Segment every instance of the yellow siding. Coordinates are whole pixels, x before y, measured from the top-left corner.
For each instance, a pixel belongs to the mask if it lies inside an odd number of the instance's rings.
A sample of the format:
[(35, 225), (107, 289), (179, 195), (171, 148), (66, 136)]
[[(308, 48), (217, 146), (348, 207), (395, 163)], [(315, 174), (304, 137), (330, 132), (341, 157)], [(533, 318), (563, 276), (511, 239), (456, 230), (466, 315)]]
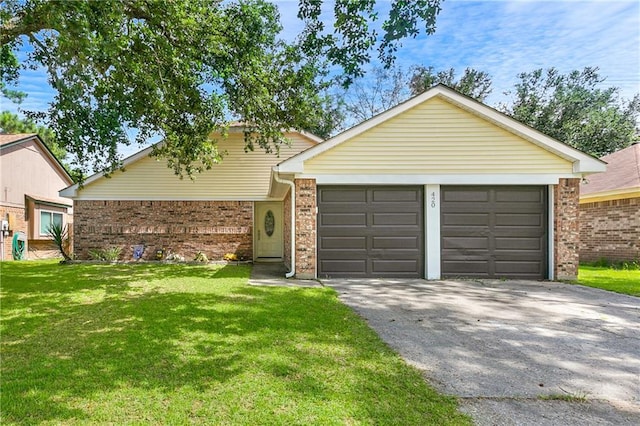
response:
[(222, 162), (211, 169), (195, 176), (195, 180), (191, 180), (187, 177), (181, 180), (166, 166), (166, 160), (147, 157), (127, 166), (124, 172), (116, 172), (109, 178), (101, 178), (87, 185), (79, 191), (77, 199), (110, 199), (125, 200), (129, 199), (160, 200), (257, 200), (266, 199), (270, 182), (271, 167), (315, 144), (314, 142), (298, 134), (287, 135), (292, 142), (290, 146), (282, 146), (279, 155), (266, 153), (258, 148), (253, 152), (244, 153), (244, 143), (242, 134), (231, 133), (227, 139), (219, 143), (219, 150), (227, 152)]
[(468, 174), (511, 173), (525, 174), (530, 173), (572, 173), (572, 164), (530, 142), (437, 97), (429, 100), (305, 162), (305, 174), (447, 174), (464, 173)]

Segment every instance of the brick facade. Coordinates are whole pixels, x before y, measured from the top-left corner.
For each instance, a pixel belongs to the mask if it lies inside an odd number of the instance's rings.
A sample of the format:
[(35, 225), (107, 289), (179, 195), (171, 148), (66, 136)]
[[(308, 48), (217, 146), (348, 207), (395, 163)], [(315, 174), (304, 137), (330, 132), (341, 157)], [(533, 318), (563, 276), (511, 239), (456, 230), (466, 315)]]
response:
[(117, 246), (122, 248), (121, 260), (132, 260), (134, 245), (144, 244), (146, 247), (143, 259), (154, 259), (156, 249), (169, 249), (191, 261), (200, 250), (211, 260), (219, 260), (227, 253), (233, 253), (251, 259), (253, 255), (253, 202), (244, 201), (96, 201), (76, 200), (74, 204), (74, 253), (78, 259), (89, 259), (89, 250)]
[(560, 179), (559, 185), (554, 185), (554, 276), (560, 280), (577, 278), (579, 259), (578, 251), (580, 242), (579, 227), (579, 187), (580, 179), (573, 178), (571, 179)]
[(640, 261), (640, 198), (631, 198), (580, 204), (580, 262), (593, 262), (603, 259), (613, 262), (630, 261)]
[(9, 215), (11, 215), (13, 223), (11, 224), (12, 228), (7, 237), (3, 237), (4, 258), (1, 260), (12, 260), (12, 240), (15, 232), (21, 231), (28, 235), (28, 222), (26, 216), (26, 211), (24, 207), (0, 205), (0, 220), (7, 220)]
[(316, 184), (315, 179), (295, 179), (296, 195), (295, 199), (296, 215), (296, 276), (299, 278), (316, 278), (316, 234), (317, 230), (316, 221)]

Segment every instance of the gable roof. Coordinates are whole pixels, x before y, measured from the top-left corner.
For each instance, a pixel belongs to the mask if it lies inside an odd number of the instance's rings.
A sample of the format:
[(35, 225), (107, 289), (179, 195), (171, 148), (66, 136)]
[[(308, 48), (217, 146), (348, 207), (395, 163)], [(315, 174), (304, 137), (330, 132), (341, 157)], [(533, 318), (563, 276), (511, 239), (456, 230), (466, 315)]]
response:
[(0, 147), (7, 145), (24, 141), (32, 138), (38, 135), (34, 133), (21, 133), (19, 134), (0, 134)]
[(602, 172), (606, 168), (605, 163), (598, 159), (554, 139), (500, 112), (458, 92), (444, 85), (440, 84), (414, 97), (347, 130), (322, 143), (284, 161), (277, 166), (277, 171), (281, 173), (303, 173), (305, 161), (309, 160), (379, 125), (408, 110), (433, 98), (437, 97), (512, 133), (572, 163), (574, 173), (580, 173), (584, 174)]
[(23, 133), (19, 134), (0, 134), (0, 151), (33, 139), (41, 148), (44, 155), (47, 157), (54, 168), (58, 169), (58, 171), (69, 184), (73, 184), (73, 180), (69, 174), (65, 167), (49, 148), (39, 136), (38, 134), (32, 133)]
[(640, 192), (640, 144), (637, 143), (628, 147), (600, 158), (608, 164), (606, 172), (593, 175), (589, 177), (588, 182), (583, 182), (580, 189), (582, 198), (588, 198), (589, 196), (606, 195), (613, 195), (631, 192)]

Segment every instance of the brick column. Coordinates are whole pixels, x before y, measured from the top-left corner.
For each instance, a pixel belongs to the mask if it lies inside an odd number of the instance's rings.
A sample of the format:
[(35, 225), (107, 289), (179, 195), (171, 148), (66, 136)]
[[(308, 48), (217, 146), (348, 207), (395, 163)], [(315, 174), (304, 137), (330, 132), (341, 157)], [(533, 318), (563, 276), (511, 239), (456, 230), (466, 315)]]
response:
[(557, 280), (573, 280), (577, 278), (579, 262), (579, 189), (580, 179), (573, 178), (571, 179), (560, 179), (559, 184), (554, 186), (554, 214), (555, 218), (554, 227), (554, 275)]
[(295, 200), (296, 222), (296, 245), (295, 249), (296, 263), (296, 277), (306, 279), (316, 278), (316, 243), (317, 239), (316, 230), (316, 186), (315, 179), (295, 179), (296, 195)]

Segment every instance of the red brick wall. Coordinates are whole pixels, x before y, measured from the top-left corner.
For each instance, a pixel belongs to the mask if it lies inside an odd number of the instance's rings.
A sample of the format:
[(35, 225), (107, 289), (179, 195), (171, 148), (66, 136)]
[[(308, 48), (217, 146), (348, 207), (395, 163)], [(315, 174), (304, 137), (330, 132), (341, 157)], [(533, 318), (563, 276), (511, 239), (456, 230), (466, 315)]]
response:
[(11, 231), (7, 237), (3, 237), (4, 256), (4, 260), (12, 260), (12, 241), (14, 234), (14, 232), (21, 231), (28, 235), (28, 224), (24, 207), (4, 206), (0, 206), (0, 220), (7, 220), (7, 216), (8, 214), (12, 215), (14, 223), (13, 223)]
[(295, 179), (296, 193), (295, 201), (296, 221), (296, 276), (300, 278), (316, 278), (316, 186), (315, 179)]
[(580, 257), (581, 262), (593, 262), (603, 258), (613, 262), (630, 261), (640, 261), (640, 198), (622, 199), (580, 204), (580, 236), (581, 240)]
[(555, 214), (554, 229), (554, 276), (558, 279), (577, 279), (579, 260), (579, 253), (578, 253), (580, 241), (579, 228), (579, 187), (580, 179), (560, 179), (559, 184), (554, 186), (554, 210)]
[(89, 259), (89, 249), (102, 249), (118, 245), (122, 250), (121, 260), (132, 260), (133, 245), (144, 244), (146, 247), (144, 259), (154, 259), (156, 249), (170, 248), (172, 252), (185, 256), (186, 260), (192, 260), (198, 251), (202, 252), (211, 260), (219, 260), (227, 253), (235, 253), (250, 259), (253, 255), (252, 237), (253, 225), (253, 203), (248, 201), (87, 201), (79, 200), (74, 202), (74, 253), (78, 259)]

